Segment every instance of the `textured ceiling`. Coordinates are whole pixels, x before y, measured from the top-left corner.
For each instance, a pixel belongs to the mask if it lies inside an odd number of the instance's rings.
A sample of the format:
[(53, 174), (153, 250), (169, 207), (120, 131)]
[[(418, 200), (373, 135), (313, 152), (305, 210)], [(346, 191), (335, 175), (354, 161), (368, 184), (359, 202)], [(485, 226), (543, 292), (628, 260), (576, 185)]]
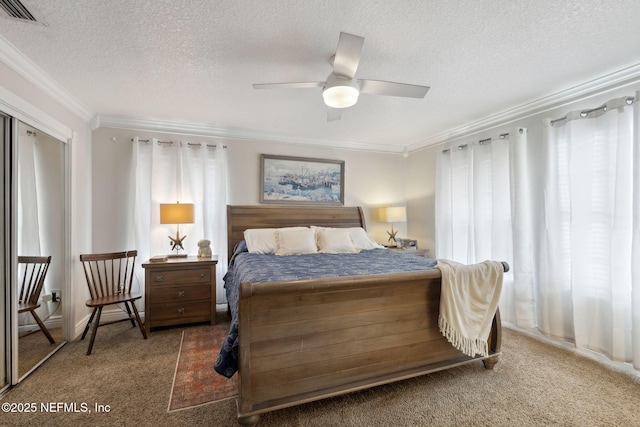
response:
[[(434, 137), (640, 63), (640, 3), (636, 0), (589, 1), (523, 0), (483, 1), (401, 0), (279, 1), (143, 0), (21, 0), (46, 25), (35, 25), (0, 17), (0, 35), (94, 115), (196, 125), (230, 136), (254, 135), (271, 140), (314, 142), (391, 151), (424, 145)], [(431, 86), (425, 99), (415, 99), (362, 95), (356, 105), (344, 111), (341, 121), (328, 123), (320, 89), (276, 90), (254, 90), (251, 84), (296, 81), (324, 81), (331, 71), (330, 61), (341, 31), (363, 36), (365, 41), (357, 77)]]

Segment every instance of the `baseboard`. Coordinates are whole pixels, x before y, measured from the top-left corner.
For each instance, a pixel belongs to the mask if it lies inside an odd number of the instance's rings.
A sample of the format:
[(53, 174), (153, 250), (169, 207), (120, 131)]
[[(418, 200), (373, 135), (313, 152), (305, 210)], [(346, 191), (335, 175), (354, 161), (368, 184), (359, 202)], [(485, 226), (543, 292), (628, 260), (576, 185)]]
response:
[(614, 361), (606, 356), (595, 351), (583, 348), (577, 348), (574, 343), (557, 338), (548, 336), (536, 329), (521, 328), (510, 322), (505, 322), (501, 324), (505, 327), (524, 334), (532, 338), (550, 345), (567, 350), (600, 363), (612, 369), (630, 374), (636, 377), (640, 377), (640, 371), (635, 369), (631, 363)]
[[(128, 318), (128, 312), (118, 309), (113, 309), (111, 310), (103, 310), (101, 316), (100, 323), (104, 323), (122, 320)], [(81, 336), (90, 318), (90, 313), (89, 313), (77, 323), (76, 323), (72, 340), (76, 338)], [(145, 318), (144, 311), (139, 311), (139, 315), (143, 319), (143, 323)]]
[[(52, 316), (48, 319), (43, 321), (45, 325), (48, 329), (53, 329), (62, 328), (63, 326), (62, 315), (55, 315), (57, 316)], [(39, 326), (35, 321), (31, 323), (18, 326), (18, 331), (20, 335), (27, 332), (40, 330)]]

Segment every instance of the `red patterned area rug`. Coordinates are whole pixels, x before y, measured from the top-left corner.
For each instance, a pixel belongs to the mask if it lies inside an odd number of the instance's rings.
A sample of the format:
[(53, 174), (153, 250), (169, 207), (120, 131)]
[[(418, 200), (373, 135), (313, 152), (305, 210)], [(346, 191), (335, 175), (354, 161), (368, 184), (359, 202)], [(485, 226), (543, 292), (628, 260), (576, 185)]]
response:
[(191, 408), (235, 397), (238, 393), (236, 376), (229, 379), (215, 372), (213, 365), (229, 330), (229, 326), (227, 322), (213, 326), (194, 327), (196, 328), (184, 330), (168, 408), (169, 412)]

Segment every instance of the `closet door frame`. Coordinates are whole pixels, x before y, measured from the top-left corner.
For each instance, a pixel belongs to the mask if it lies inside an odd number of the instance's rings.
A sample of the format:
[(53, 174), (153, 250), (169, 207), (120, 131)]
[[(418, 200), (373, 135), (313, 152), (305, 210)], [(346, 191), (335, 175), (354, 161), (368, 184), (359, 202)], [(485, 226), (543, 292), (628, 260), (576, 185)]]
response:
[(3, 172), (0, 181), (2, 189), (2, 201), (3, 207), (0, 219), (2, 225), (0, 255), (0, 271), (4, 272), (2, 280), (3, 285), (0, 289), (2, 305), (2, 318), (0, 322), (0, 337), (3, 341), (3, 349), (2, 362), (0, 367), (3, 371), (2, 376), (6, 378), (6, 384), (0, 384), (0, 395), (7, 391), (14, 383), (15, 374), (17, 374), (17, 363), (13, 363), (17, 355), (17, 348), (14, 344), (13, 327), (17, 320), (17, 314), (14, 303), (14, 297), (11, 284), (15, 272), (12, 266), (11, 245), (12, 226), (11, 183), (13, 157), (11, 143), (13, 136), (12, 126), (14, 122), (10, 116), (0, 111), (0, 118), (3, 122), (1, 139), (2, 145), (2, 150), (0, 157), (3, 167)]

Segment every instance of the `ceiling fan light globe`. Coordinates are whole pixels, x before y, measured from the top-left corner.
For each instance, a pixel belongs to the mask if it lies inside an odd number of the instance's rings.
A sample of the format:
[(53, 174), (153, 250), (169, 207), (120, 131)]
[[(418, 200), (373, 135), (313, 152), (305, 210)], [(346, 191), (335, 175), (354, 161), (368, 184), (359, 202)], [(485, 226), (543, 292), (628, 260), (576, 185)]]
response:
[(353, 106), (357, 102), (359, 95), (358, 89), (351, 86), (339, 86), (328, 87), (323, 90), (323, 97), (326, 105), (333, 108), (347, 108)]

